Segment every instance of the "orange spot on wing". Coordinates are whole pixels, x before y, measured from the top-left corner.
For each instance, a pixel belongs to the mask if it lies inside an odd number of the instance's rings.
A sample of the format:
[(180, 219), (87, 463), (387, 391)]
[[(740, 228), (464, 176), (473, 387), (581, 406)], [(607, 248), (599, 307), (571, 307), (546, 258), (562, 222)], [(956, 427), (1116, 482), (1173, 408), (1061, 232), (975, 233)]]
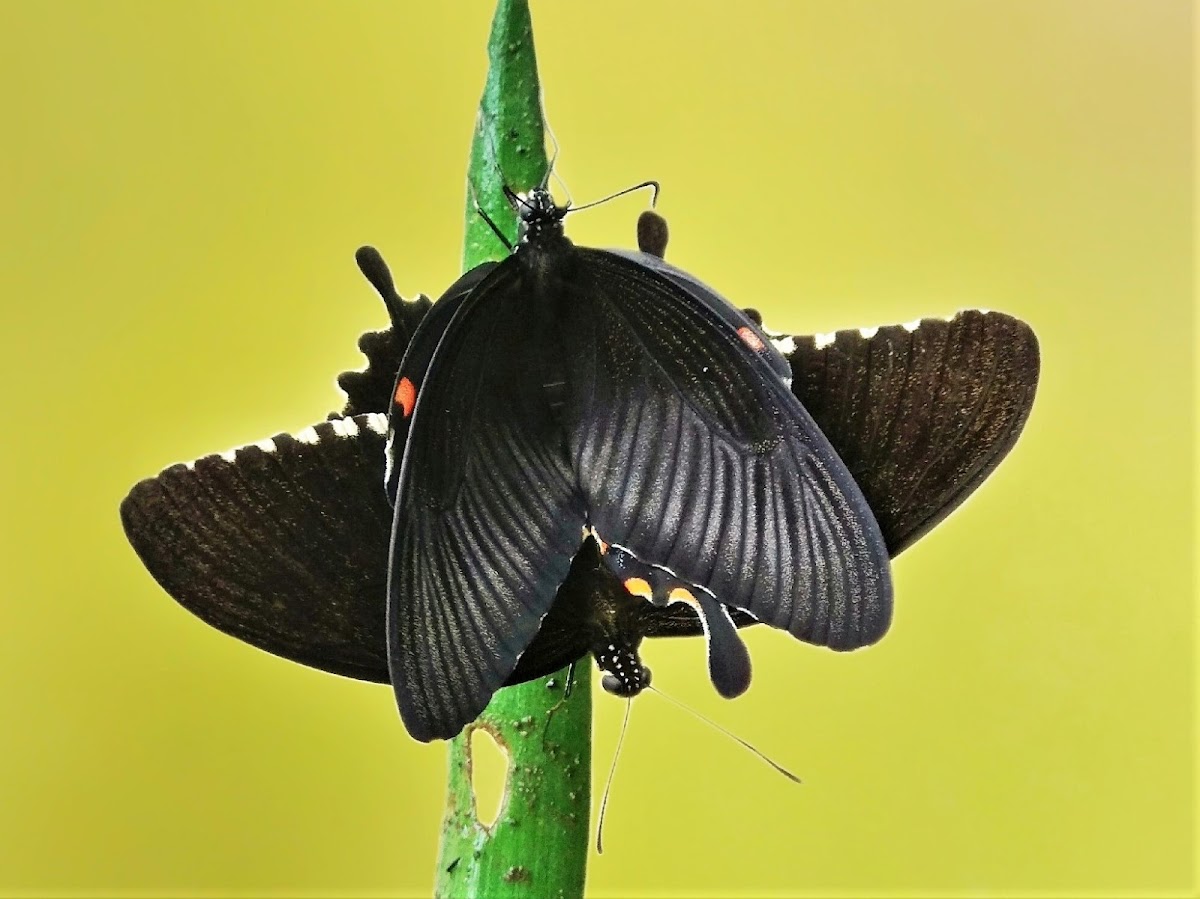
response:
[(670, 593), (668, 597), (668, 602), (683, 602), (694, 606), (699, 604), (691, 591), (681, 587), (676, 587)]
[(394, 397), (394, 402), (398, 405), (402, 407), (405, 419), (411, 415), (415, 406), (416, 396), (416, 388), (412, 381), (406, 377), (402, 377), (397, 385)]
[(643, 578), (634, 577), (624, 581), (624, 588), (631, 594), (647, 600), (651, 600), (653, 593), (650, 584)]
[(738, 329), (737, 333), (746, 345), (757, 352), (762, 350), (766, 347), (756, 332), (747, 326), (743, 326)]

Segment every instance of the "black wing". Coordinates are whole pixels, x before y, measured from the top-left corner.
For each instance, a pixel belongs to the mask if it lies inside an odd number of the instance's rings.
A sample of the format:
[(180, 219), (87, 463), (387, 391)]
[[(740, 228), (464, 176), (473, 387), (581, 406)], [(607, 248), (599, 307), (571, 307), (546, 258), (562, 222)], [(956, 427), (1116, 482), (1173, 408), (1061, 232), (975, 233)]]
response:
[[(390, 317), (389, 327), (380, 331), (367, 331), (359, 337), (358, 346), (368, 362), (362, 369), (343, 372), (336, 379), (339, 387), (346, 395), (346, 402), (341, 412), (342, 417), (375, 412), (387, 413), (391, 407), (397, 371), (416, 334), (436, 330), (438, 337), (451, 317), (446, 312), (452, 312), (458, 301), (494, 267), (495, 263), (484, 263), (466, 273), (447, 289), (435, 304), (422, 294), (414, 300), (405, 300), (396, 291), (391, 273), (377, 250), (369, 245), (356, 250), (356, 261), (363, 274), (381, 296)], [(441, 322), (432, 329), (425, 327), (425, 318), (434, 309), (439, 310), (433, 317)]]
[(269, 652), (338, 674), (382, 683), (388, 680), (384, 634), (385, 576), (391, 514), (382, 491), (385, 416), (377, 413), (323, 422), (292, 436), (285, 434), (225, 454), (206, 456), (189, 465), (177, 464), (135, 485), (120, 506), (121, 519), (128, 539), (155, 580), (184, 607), (218, 629)]
[[(985, 480), (1014, 445), (1030, 413), (1039, 378), (1040, 364), (1037, 338), (1027, 323), (1002, 313), (967, 310), (949, 319), (926, 319), (907, 324), (806, 336), (776, 336), (773, 341), (789, 361), (794, 377), (791, 387), (849, 468), (876, 517), (893, 558), (951, 513)], [(649, 636), (694, 636), (702, 632), (699, 620), (689, 607), (644, 608), (644, 632)], [(738, 624), (754, 623), (745, 617)]]
[(551, 674), (584, 656), (592, 647), (592, 636), (586, 622), (594, 616), (597, 605), (612, 604), (616, 596), (625, 592), (621, 584), (603, 564), (595, 541), (586, 540), (573, 558), (568, 576), (560, 588), (533, 641), (520, 656), (518, 663), (506, 683), (515, 684)]
[(949, 320), (933, 319), (875, 329), (840, 331), (828, 336), (786, 338), (780, 341), (793, 371), (793, 389), (841, 456), (872, 507), (892, 556), (911, 545), (962, 503), (995, 468), (1014, 445), (1030, 413), (1039, 378), (1040, 365), (1038, 341), (1028, 324), (1002, 313), (969, 310)]
[(521, 266), (515, 258), (502, 265), (466, 299), (447, 328), (416, 396), (400, 477), (389, 567), (388, 606), (388, 665), (401, 714), (412, 737), (422, 740), (453, 737), (483, 709), (494, 692), (507, 681), (547, 613), (581, 543), (585, 515), (565, 450), (561, 427), (552, 414), (546, 390), (561, 379), (560, 348), (552, 338), (549, 318), (521, 283)]
[[(392, 514), (384, 493), (385, 434), (396, 370), (414, 335), (432, 308), (425, 296), (409, 302), (397, 295), (387, 268), (375, 250), (364, 246), (355, 256), (362, 270), (383, 298), (391, 319), (388, 329), (364, 333), (358, 343), (368, 362), (363, 370), (341, 373), (337, 382), (348, 395), (344, 413), (293, 435), (283, 434), (230, 452), (172, 466), (134, 486), (121, 505), (121, 519), (129, 541), (152, 576), (180, 604), (217, 629), (274, 654), (336, 674), (381, 683), (388, 682), (385, 623), (387, 563)], [(486, 265), (461, 278), (443, 297), (449, 306), (487, 272)], [(448, 317), (432, 316), (444, 328)]]
[[(134, 486), (121, 505), (120, 515), (128, 540), (159, 585), (185, 608), (215, 628), (272, 654), (335, 674), (378, 683), (389, 683), (385, 621), (388, 552), (393, 513), (384, 494), (386, 414), (391, 405), (397, 370), (415, 332), (423, 331), (432, 352), (462, 297), (493, 265), (481, 266), (447, 290), (426, 328), (429, 300), (400, 300), (378, 255), (366, 249), (358, 257), (387, 304), (392, 324), (385, 330), (365, 333), (358, 343), (368, 362), (363, 370), (343, 373), (337, 380), (347, 394), (347, 409), (366, 411), (346, 419), (339, 415), (293, 435), (286, 434), (187, 464), (176, 464)], [(576, 626), (594, 574), (583, 564), (574, 567), (534, 643), (526, 650), (507, 682), (518, 683), (553, 672), (587, 652), (587, 636)], [(402, 455), (403, 436), (391, 448)]]
[(397, 359), (388, 380), (390, 387), (382, 406), (390, 413), (390, 427), (385, 455), (385, 488), (389, 503), (394, 506), (399, 483), (400, 469), (411, 421), (411, 406), (406, 410), (400, 398), (402, 382), (407, 381), (409, 386), (408, 403), (414, 403), (437, 348), (448, 326), (471, 291), (497, 264), (488, 261), (470, 270), (459, 278), (432, 307), (420, 322), (401, 359)]
[(360, 336), (358, 346), (368, 362), (363, 369), (341, 373), (337, 378), (337, 385), (347, 395), (342, 414), (346, 416), (376, 412), (386, 413), (390, 407), (390, 398), (396, 371), (415, 333), (433, 304), (422, 294), (412, 301), (406, 301), (396, 292), (390, 271), (377, 250), (365, 245), (356, 252), (356, 261), (361, 271), (383, 299), (390, 318), (389, 328), (379, 331), (369, 331)]
[(740, 309), (732, 305), (713, 289), (693, 275), (666, 262), (661, 256), (651, 252), (615, 249), (604, 252), (632, 261), (637, 267), (648, 269), (672, 282), (682, 291), (704, 306), (706, 311), (733, 331), (743, 333), (743, 341), (757, 342), (762, 344), (756, 355), (769, 366), (778, 377), (786, 382), (790, 382), (792, 374), (789, 364), (762, 326), (761, 316), (753, 309)]
[(712, 306), (716, 300), (629, 258), (601, 251), (578, 250), (582, 258), (563, 304), (563, 338), (575, 365), (567, 416), (571, 451), (592, 522), (601, 538), (708, 590), (719, 600), (808, 642), (849, 650), (875, 641), (886, 631), (891, 616), (891, 585), (886, 548), (867, 503), (832, 448), (776, 371), (769, 346)]
[[(159, 585), (181, 605), (216, 629), (275, 655), (331, 673), (377, 683), (389, 683), (385, 621), (388, 550), (393, 513), (382, 491), (386, 418), (380, 413), (353, 417), (353, 426), (335, 418), (293, 436), (286, 434), (221, 455), (208, 456), (188, 465), (176, 464), (136, 485), (121, 504), (121, 518), (128, 540)], [(581, 625), (596, 590), (621, 588), (580, 551), (538, 633), (505, 683), (520, 683), (550, 674), (584, 655), (589, 649), (588, 634)]]
[[(391, 512), (380, 488), (384, 471), (381, 420), (358, 417), (356, 434), (344, 425), (320, 424), (296, 438), (281, 434), (270, 442), (270, 454), (257, 445), (171, 468), (136, 485), (121, 505), (121, 516), (129, 540), (152, 575), (172, 597), (215, 628), (277, 655), (337, 674), (378, 682), (388, 682), (383, 605)], [(1038, 343), (1027, 324), (1002, 314), (967, 311), (950, 320), (927, 319), (913, 325), (881, 327), (872, 334), (850, 329), (832, 335), (776, 338), (794, 373), (793, 389), (850, 468), (877, 518), (892, 556), (908, 546), (958, 506), (984, 480), (1016, 441), (1030, 411), (1039, 373)], [(383, 294), (393, 321), (388, 330), (364, 334), (359, 343), (369, 362), (365, 371), (340, 375), (350, 411), (385, 412), (391, 404), (396, 370), (412, 335), (430, 307), (429, 300), (401, 301), (387, 279)], [(555, 670), (587, 651), (574, 609), (588, 588), (586, 572), (576, 564), (536, 636), (507, 681), (514, 684)], [(644, 632), (649, 636), (699, 635), (702, 627), (690, 606), (645, 607)], [(903, 427), (864, 427), (895, 408), (905, 409)], [(734, 621), (742, 626), (754, 620), (735, 610)]]

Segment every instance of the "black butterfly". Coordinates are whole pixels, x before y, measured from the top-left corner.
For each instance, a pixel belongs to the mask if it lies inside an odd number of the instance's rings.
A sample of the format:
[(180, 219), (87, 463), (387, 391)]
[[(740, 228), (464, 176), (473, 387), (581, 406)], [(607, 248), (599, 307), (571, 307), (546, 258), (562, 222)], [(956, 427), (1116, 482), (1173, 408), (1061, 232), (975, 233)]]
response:
[[(497, 688), (547, 674), (593, 650), (610, 691), (631, 696), (649, 681), (636, 653), (641, 637), (709, 633), (712, 678), (721, 692), (733, 696), (748, 684), (749, 660), (731, 625), (763, 620), (809, 641), (847, 650), (877, 640), (891, 619), (887, 560), (938, 522), (981, 482), (1013, 444), (1029, 411), (1038, 375), (1037, 343), (1027, 325), (998, 313), (965, 312), (952, 320), (777, 341), (690, 276), (650, 254), (576, 249), (561, 234), (562, 210), (536, 191), (522, 202), (525, 241), (509, 259), (468, 272), (434, 305), (401, 301), (377, 253), (361, 250), (358, 262), (388, 304), (392, 328), (362, 337), (368, 368), (339, 378), (349, 398), (344, 413), (303, 432), (171, 468), (135, 487), (121, 507), (127, 535), (153, 575), (180, 602), (219, 629), (280, 655), (344, 675), (393, 683), (407, 727), (419, 740), (451, 736), (473, 719)], [(386, 435), (389, 489), (398, 500), (394, 519), (382, 492)]]

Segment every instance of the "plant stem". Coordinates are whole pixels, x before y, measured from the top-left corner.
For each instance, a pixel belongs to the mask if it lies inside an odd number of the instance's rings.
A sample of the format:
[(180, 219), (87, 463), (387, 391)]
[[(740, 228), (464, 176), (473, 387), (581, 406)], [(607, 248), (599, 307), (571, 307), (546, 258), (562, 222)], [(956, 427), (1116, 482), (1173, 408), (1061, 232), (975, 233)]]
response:
[[(564, 698), (565, 673), (499, 691), (479, 718), (451, 742), (447, 801), (434, 892), (441, 899), (503, 899), (510, 896), (581, 897), (584, 889), (589, 829), (591, 748), (590, 665), (578, 665), (570, 700)], [(510, 240), (515, 242), (517, 219), (502, 192), (505, 184), (519, 193), (541, 183), (547, 169), (540, 92), (527, 0), (499, 0), (488, 45), (489, 69), (471, 150), (464, 242), (464, 269), (507, 255), (507, 250), (475, 208), (476, 201)], [(485, 730), (506, 754), (508, 766), (500, 814), (490, 828), (478, 821), (472, 777), (471, 736), (475, 730)]]

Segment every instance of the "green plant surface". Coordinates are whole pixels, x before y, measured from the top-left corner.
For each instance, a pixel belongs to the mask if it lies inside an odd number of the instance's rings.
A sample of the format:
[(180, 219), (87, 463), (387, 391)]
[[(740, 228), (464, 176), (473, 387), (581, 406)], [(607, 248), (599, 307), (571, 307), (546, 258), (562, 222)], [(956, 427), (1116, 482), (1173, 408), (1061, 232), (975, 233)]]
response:
[[(577, 897), (583, 894), (588, 849), (591, 751), (590, 665), (578, 665), (569, 699), (565, 696), (566, 672), (499, 691), (478, 719), (451, 742), (447, 796), (434, 893), (439, 897)], [(518, 219), (503, 194), (504, 185), (520, 193), (541, 183), (547, 171), (539, 81), (527, 0), (499, 0), (488, 45), (489, 68), (472, 145), (469, 165), (463, 269), (506, 256), (508, 251), (475, 207), (477, 202), (510, 241), (515, 241)], [(482, 729), (498, 744), (508, 763), (499, 815), (489, 826), (480, 821), (473, 775), (471, 736)]]

